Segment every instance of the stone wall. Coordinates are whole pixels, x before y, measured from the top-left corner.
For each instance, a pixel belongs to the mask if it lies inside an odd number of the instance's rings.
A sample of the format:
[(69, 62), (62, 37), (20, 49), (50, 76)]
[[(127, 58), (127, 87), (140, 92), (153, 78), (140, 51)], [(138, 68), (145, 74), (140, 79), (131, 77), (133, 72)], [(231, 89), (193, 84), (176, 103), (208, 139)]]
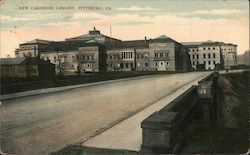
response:
[[(141, 124), (142, 132), (142, 144), (141, 149), (139, 153), (143, 154), (154, 153), (175, 153), (178, 147), (182, 140), (182, 134), (186, 128), (186, 127), (192, 119), (193, 113), (197, 105), (202, 108), (202, 112), (199, 117), (204, 117), (204, 119), (208, 125), (213, 124), (216, 120), (217, 115), (216, 100), (215, 91), (209, 92), (213, 89), (216, 90), (215, 81), (218, 75), (213, 73), (208, 76), (199, 82), (199, 86), (193, 86), (178, 97), (166, 106), (159, 111), (157, 111), (144, 120)], [(203, 88), (206, 90), (206, 94), (200, 94), (200, 92), (204, 92)]]

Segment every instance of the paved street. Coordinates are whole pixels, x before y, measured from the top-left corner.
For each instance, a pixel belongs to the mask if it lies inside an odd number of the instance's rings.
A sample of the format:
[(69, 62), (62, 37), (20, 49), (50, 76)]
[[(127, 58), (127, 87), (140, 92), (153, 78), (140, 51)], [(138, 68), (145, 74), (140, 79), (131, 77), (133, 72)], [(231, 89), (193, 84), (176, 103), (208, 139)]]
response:
[(133, 78), (133, 79), (80, 87), (73, 89), (34, 96), (30, 96), (22, 98), (3, 101), (0, 109), (1, 119), (1, 151), (6, 153), (29, 154), (47, 154), (53, 151), (60, 149), (66, 145), (86, 140), (97, 132), (110, 126), (116, 122), (126, 118), (152, 104), (185, 85), (209, 73), (207, 72), (194, 72), (192, 73), (184, 73), (159, 75), (141, 78)]
[(119, 123), (111, 128), (92, 138), (83, 143), (82, 145), (85, 146), (101, 148), (120, 149), (126, 150), (139, 151), (141, 147), (142, 141), (142, 135), (141, 122), (146, 118), (156, 111), (160, 110), (161, 109), (167, 105), (177, 97), (181, 94), (183, 93), (193, 85), (197, 85), (198, 84), (198, 80), (194, 80), (196, 81), (191, 82), (169, 95), (168, 95), (155, 103), (143, 110), (139, 112), (125, 120)]

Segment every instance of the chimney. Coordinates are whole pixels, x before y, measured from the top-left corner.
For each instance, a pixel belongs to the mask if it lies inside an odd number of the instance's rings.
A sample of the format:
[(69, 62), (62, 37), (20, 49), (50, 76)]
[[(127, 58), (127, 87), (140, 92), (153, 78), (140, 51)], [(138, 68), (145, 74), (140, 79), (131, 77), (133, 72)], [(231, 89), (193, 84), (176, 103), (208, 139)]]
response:
[(147, 42), (147, 37), (145, 35), (145, 45)]

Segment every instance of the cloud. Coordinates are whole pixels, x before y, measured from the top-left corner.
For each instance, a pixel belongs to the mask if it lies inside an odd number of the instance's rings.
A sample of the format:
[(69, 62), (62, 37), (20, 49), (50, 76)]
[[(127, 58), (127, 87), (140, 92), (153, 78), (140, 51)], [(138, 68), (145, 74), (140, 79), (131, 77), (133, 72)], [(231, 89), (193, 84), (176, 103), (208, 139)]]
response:
[(233, 9), (214, 9), (210, 10), (199, 10), (191, 12), (181, 12), (177, 14), (186, 15), (224, 15), (235, 14), (239, 14), (243, 12), (241, 10)]
[(42, 18), (30, 17), (18, 17), (12, 16), (0, 15), (0, 18), (1, 22), (5, 22), (16, 21), (28, 21), (39, 20)]
[(154, 10), (158, 10), (147, 6), (145, 7), (132, 6), (128, 8), (122, 8), (124, 7), (118, 8), (117, 7), (118, 10), (127, 11), (143, 11)]
[(81, 13), (77, 13), (73, 14), (73, 15), (70, 20), (76, 20), (74, 21), (79, 20), (90, 19), (94, 19), (93, 20), (105, 18), (108, 16), (99, 13), (91, 12), (85, 13), (87, 12), (79, 12)]
[[(14, 54), (14, 49), (18, 47), (18, 44), (37, 38), (52, 40), (63, 40), (67, 38), (78, 36), (86, 33), (95, 26), (103, 34), (110, 35), (110, 26), (112, 26), (112, 36), (119, 39), (125, 40), (142, 39), (146, 36), (149, 38), (154, 38), (163, 34), (164, 34), (174, 39), (179, 42), (190, 41), (197, 41), (212, 40), (228, 42), (237, 44), (239, 53), (243, 52), (249, 48), (249, 19), (240, 18), (240, 19), (232, 18), (234, 19), (206, 19), (197, 17), (187, 18), (178, 16), (170, 15), (143, 16), (128, 14), (119, 14), (111, 16), (108, 16), (97, 13), (86, 13), (82, 14), (78, 14), (74, 16), (74, 20), (70, 20), (49, 24), (50, 26), (23, 28), (17, 28), (15, 33), (11, 32), (12, 29), (0, 31), (0, 52), (4, 57), (8, 54)], [(90, 21), (83, 23), (85, 17), (98, 17), (97, 20)]]

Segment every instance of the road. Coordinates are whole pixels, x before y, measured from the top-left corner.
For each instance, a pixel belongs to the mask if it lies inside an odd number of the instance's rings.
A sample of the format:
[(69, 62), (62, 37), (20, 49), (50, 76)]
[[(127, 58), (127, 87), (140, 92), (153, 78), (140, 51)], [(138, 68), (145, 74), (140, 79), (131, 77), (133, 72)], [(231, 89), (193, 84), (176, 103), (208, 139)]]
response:
[(167, 95), (172, 93), (177, 89), (196, 79), (208, 74), (208, 72), (194, 72), (190, 73), (168, 74), (152, 76), (141, 78), (135, 78), (121, 81), (111, 82), (95, 85), (85, 86), (73, 89), (34, 96), (30, 96), (3, 101), (0, 109), (1, 119), (1, 131), (0, 136), (2, 152), (18, 154), (48, 154), (70, 144), (83, 141), (94, 135), (101, 129), (104, 129), (121, 120), (126, 118), (161, 99)]
[(141, 147), (142, 141), (142, 135), (141, 122), (146, 118), (156, 111), (158, 111), (167, 105), (181, 94), (185, 92), (187, 90), (193, 85), (197, 85), (199, 80), (203, 79), (196, 80), (187, 84), (174, 92), (158, 101), (141, 111), (130, 117), (129, 118), (122, 121), (101, 133), (97, 135), (82, 143), (83, 146), (99, 148), (120, 149), (124, 150), (139, 151)]

